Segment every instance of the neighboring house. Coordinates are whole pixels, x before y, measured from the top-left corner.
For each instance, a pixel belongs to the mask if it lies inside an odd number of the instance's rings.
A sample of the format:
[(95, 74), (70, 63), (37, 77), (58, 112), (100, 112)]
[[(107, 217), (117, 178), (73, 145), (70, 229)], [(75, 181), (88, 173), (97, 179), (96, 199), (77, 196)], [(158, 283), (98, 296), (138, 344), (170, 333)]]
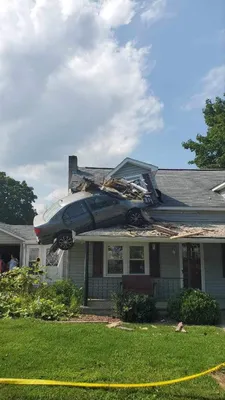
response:
[(58, 252), (54, 254), (50, 253), (49, 250), (50, 246), (46, 246), (38, 245), (36, 239), (33, 226), (21, 225), (11, 225), (0, 223), (0, 253), (6, 263), (9, 260), (12, 253), (19, 261), (19, 266), (29, 266), (36, 261), (37, 258), (39, 257), (41, 261), (41, 265), (46, 267), (47, 271), (47, 280), (52, 281), (62, 278), (63, 272), (63, 252)]
[(100, 229), (77, 236), (74, 246), (68, 253), (68, 261), (64, 276), (71, 279), (79, 286), (85, 289), (84, 305), (88, 299), (110, 299), (112, 293), (120, 291), (123, 286), (135, 288), (152, 293), (159, 302), (166, 302), (170, 296), (183, 287), (189, 287), (198, 288), (211, 294), (219, 301), (221, 308), (225, 308), (225, 171), (219, 170), (196, 170), (192, 169), (184, 170), (160, 169), (152, 165), (128, 158), (113, 169), (105, 168), (79, 168), (77, 162), (77, 157), (69, 156), (69, 189), (73, 191), (80, 182), (83, 176), (88, 177), (98, 183), (109, 177), (131, 179), (149, 171), (152, 172), (154, 186), (162, 192), (162, 202), (158, 207), (152, 208), (150, 214), (157, 221), (171, 222), (171, 226), (179, 232), (190, 230), (196, 232), (202, 230), (200, 234), (171, 240), (166, 234), (151, 230), (144, 230), (121, 227), (115, 227), (108, 229)]

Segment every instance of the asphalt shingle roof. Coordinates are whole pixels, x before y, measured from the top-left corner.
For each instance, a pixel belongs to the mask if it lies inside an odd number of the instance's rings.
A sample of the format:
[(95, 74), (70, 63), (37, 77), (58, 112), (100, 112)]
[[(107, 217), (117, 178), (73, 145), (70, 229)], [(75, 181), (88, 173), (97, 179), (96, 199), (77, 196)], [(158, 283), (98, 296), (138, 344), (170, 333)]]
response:
[(35, 236), (34, 229), (32, 225), (11, 225), (3, 223), (0, 222), (0, 229), (2, 229), (8, 233), (11, 234), (13, 234), (19, 237), (23, 240), (35, 240), (36, 237)]
[[(213, 188), (222, 183), (225, 182), (225, 170), (195, 170), (191, 169), (183, 170), (159, 169), (156, 175), (156, 181), (158, 189), (162, 192), (162, 198), (163, 202), (162, 206), (169, 207), (218, 207), (225, 208), (225, 199), (219, 194), (212, 191)], [(76, 187), (84, 176), (94, 180), (97, 183), (102, 183), (104, 179), (112, 169), (106, 168), (91, 168), (88, 167), (84, 168), (80, 168), (77, 174), (72, 176), (71, 187)]]

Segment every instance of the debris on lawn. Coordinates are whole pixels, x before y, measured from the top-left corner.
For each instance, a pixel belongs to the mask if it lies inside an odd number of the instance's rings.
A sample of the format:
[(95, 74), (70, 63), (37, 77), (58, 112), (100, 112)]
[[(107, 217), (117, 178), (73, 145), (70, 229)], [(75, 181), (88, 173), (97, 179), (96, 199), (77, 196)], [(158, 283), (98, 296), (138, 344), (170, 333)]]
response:
[(225, 390), (225, 373), (220, 371), (218, 371), (214, 373), (213, 372), (212, 376), (220, 386), (221, 388)]
[(121, 321), (119, 319), (108, 316), (103, 316), (91, 314), (82, 314), (77, 317), (71, 318), (70, 320), (62, 321), (58, 321), (56, 322), (63, 323), (104, 323), (108, 324), (115, 323), (121, 323)]
[(121, 323), (121, 321), (116, 321), (118, 322), (114, 322), (107, 324), (109, 325), (105, 325), (109, 328), (114, 328), (118, 327)]
[(124, 326), (117, 326), (118, 329), (129, 331), (134, 331), (134, 329), (133, 328), (129, 328)]
[(184, 326), (182, 322), (179, 322), (175, 330), (177, 332), (181, 332), (186, 333), (186, 329), (185, 331)]
[(148, 330), (148, 328), (146, 327), (139, 327), (139, 329), (144, 330)]

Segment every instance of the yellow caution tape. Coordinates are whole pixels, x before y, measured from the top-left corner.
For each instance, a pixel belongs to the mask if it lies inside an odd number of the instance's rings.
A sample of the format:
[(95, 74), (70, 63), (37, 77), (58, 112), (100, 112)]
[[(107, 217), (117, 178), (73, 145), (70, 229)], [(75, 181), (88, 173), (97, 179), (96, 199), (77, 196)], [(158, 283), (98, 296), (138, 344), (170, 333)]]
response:
[(146, 388), (160, 386), (170, 385), (181, 382), (192, 380), (206, 375), (216, 371), (220, 369), (225, 366), (225, 362), (212, 368), (197, 374), (192, 375), (170, 380), (164, 381), (155, 382), (147, 383), (97, 383), (75, 382), (69, 382), (49, 380), (33, 379), (24, 379), (4, 378), (0, 378), (0, 384), (26, 385), (33, 385), (56, 386), (63, 386), (85, 388), (105, 388), (109, 389), (138, 388)]

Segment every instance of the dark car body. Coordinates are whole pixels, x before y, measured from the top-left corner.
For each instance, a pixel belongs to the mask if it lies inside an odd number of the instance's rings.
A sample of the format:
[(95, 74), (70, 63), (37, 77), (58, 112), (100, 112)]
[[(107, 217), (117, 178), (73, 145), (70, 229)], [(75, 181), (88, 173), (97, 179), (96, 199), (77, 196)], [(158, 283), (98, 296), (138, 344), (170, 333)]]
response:
[(109, 227), (118, 224), (125, 223), (127, 219), (127, 215), (131, 210), (136, 211), (136, 216), (141, 215), (141, 209), (146, 208), (148, 204), (143, 201), (137, 200), (129, 200), (111, 195), (106, 192), (90, 193), (84, 191), (73, 194), (71, 194), (57, 202), (41, 215), (37, 215), (34, 219), (34, 227), (38, 242), (41, 244), (45, 245), (53, 243), (59, 234), (63, 232), (73, 232), (77, 235), (78, 234), (96, 229)]

